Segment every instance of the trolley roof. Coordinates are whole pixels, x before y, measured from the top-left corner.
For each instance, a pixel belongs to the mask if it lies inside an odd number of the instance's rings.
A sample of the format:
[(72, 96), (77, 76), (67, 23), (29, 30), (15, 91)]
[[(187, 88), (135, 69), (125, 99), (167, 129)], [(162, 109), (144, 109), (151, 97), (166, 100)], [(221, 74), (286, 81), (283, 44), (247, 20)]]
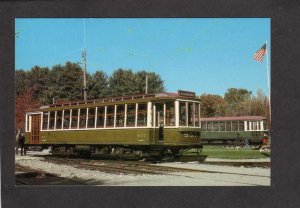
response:
[(216, 117), (204, 118), (200, 118), (200, 121), (253, 121), (264, 120), (267, 118), (260, 116), (237, 116), (235, 117)]
[(178, 90), (178, 92), (176, 93), (169, 92), (165, 92), (149, 94), (142, 94), (126, 96), (114, 97), (105, 98), (93, 100), (84, 101), (82, 100), (78, 101), (66, 102), (59, 102), (55, 104), (52, 104), (40, 107), (40, 111), (42, 109), (55, 108), (59, 108), (81, 106), (90, 105), (105, 104), (112, 103), (110, 104), (129, 102), (146, 102), (151, 100), (172, 99), (187, 99), (192, 100), (199, 101), (194, 92), (193, 92)]

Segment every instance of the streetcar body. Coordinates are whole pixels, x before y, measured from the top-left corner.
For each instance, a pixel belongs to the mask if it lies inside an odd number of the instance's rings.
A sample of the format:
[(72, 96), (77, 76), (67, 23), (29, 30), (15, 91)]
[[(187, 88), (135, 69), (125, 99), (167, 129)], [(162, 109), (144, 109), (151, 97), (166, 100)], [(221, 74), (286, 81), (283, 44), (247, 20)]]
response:
[(184, 91), (178, 91), (178, 93), (161, 93), (102, 99), (98, 100), (63, 103), (44, 106), (39, 109), (32, 111), (26, 113), (26, 143), (28, 146), (37, 145), (46, 147), (58, 148), (62, 147), (69, 150), (76, 151), (81, 149), (93, 152), (110, 151), (134, 151), (143, 152), (149, 154), (161, 154), (166, 151), (178, 154), (182, 151), (194, 148), (202, 148), (200, 141), (200, 103), (193, 93), (187, 93)]
[(214, 144), (222, 144), (227, 143), (231, 144), (243, 142), (244, 144), (247, 140), (250, 144), (262, 144), (264, 138), (268, 138), (268, 132), (266, 128), (266, 118), (259, 116), (241, 116), (237, 117), (221, 117), (201, 118), (201, 137), (203, 143)]

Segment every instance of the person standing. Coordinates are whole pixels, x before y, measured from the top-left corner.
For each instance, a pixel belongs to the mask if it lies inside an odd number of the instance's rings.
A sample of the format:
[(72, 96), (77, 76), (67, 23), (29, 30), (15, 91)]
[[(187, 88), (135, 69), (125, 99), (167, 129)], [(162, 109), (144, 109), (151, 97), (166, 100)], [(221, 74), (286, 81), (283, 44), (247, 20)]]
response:
[(22, 133), (19, 140), (19, 144), (21, 148), (21, 155), (24, 155), (22, 154), (26, 155), (25, 139), (25, 135), (26, 134)]
[(20, 129), (17, 129), (16, 133), (15, 144), (15, 152), (18, 156), (19, 141), (20, 137)]
[(160, 125), (159, 128), (159, 141), (163, 141), (164, 139), (164, 130), (163, 125)]

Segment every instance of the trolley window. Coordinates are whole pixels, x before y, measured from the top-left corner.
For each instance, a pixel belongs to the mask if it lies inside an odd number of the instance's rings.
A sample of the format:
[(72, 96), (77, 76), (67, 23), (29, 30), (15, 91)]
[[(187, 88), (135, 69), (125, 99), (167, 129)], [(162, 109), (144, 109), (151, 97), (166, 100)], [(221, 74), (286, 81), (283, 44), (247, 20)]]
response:
[(104, 127), (105, 111), (105, 107), (98, 107), (97, 112), (97, 126), (98, 128), (102, 128)]
[(79, 128), (86, 128), (86, 121), (87, 113), (87, 109), (86, 108), (84, 109), (80, 109), (79, 124)]
[(232, 131), (238, 131), (238, 122), (236, 121), (232, 121)]
[(261, 129), (260, 125), (260, 122), (258, 120), (256, 123), (256, 130), (261, 130), (260, 127)]
[(207, 122), (201, 122), (201, 129), (205, 131), (207, 131)]
[(117, 106), (116, 115), (116, 127), (124, 127), (125, 111), (125, 105), (119, 105)]
[(251, 121), (247, 122), (249, 123), (249, 128), (248, 129), (252, 131), (253, 131), (253, 122), (249, 122)]
[(42, 128), (43, 130), (47, 130), (48, 126), (48, 118), (49, 112), (43, 112), (43, 123)]
[(71, 128), (73, 129), (77, 129), (78, 125), (78, 109), (72, 109), (72, 113)]
[(219, 123), (217, 122), (213, 122), (213, 131), (219, 131)]
[(147, 124), (147, 104), (143, 103), (139, 103), (141, 104), (138, 104), (138, 108), (137, 123), (138, 126), (146, 126)]
[(195, 103), (195, 112), (194, 110), (195, 114), (195, 126), (198, 127), (199, 127), (200, 122), (199, 121), (199, 114), (200, 116), (199, 111), (199, 103)]
[(225, 131), (225, 122), (219, 122), (219, 125), (220, 131)]
[(131, 126), (135, 126), (135, 122), (136, 108), (136, 104), (128, 104), (127, 107), (127, 113), (126, 126), (131, 127)]
[(261, 123), (259, 122), (257, 122), (257, 130), (262, 130), (261, 127)]
[(106, 121), (106, 127), (114, 127), (114, 108), (116, 107), (112, 106), (107, 106)]
[(95, 126), (95, 108), (89, 108), (88, 111), (88, 128), (94, 128)]
[(257, 130), (257, 122), (253, 122), (253, 130)]
[(156, 126), (164, 125), (164, 103), (157, 103), (155, 104), (156, 106)]
[(245, 127), (244, 129), (244, 121), (239, 121), (239, 131), (244, 131)]
[(188, 103), (188, 126), (194, 126), (194, 112), (195, 112), (193, 103)]
[(213, 131), (213, 122), (207, 122), (207, 131)]
[(179, 105), (179, 125), (181, 126), (185, 126), (187, 125), (186, 112), (186, 103), (184, 102), (180, 102)]
[(49, 127), (49, 129), (54, 129), (55, 114), (55, 111), (50, 111)]
[(166, 102), (166, 126), (175, 126), (175, 103), (173, 102)]
[(226, 123), (226, 131), (231, 131), (231, 123), (232, 122), (228, 121)]
[(61, 129), (62, 127), (62, 111), (57, 111), (56, 120), (56, 127), (54, 128), (58, 129)]
[(69, 129), (70, 123), (70, 110), (64, 110), (63, 127), (65, 129)]

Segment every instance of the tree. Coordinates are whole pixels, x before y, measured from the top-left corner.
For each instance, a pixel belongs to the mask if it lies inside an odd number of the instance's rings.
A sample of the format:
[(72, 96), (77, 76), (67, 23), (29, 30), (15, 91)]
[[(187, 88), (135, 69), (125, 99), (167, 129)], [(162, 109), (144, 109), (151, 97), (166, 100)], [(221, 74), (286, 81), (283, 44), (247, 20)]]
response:
[[(68, 101), (83, 100), (83, 71), (78, 63), (67, 62), (63, 65), (55, 65), (50, 69), (37, 66), (33, 67), (30, 71), (16, 70), (16, 94), (19, 95), (30, 89), (32, 92), (32, 99), (44, 104), (50, 104), (54, 101)], [(140, 71), (134, 74), (132, 70), (118, 69), (109, 77), (102, 71), (97, 71), (92, 75), (88, 73), (86, 74), (87, 80), (87, 91), (88, 99), (98, 99), (104, 97), (118, 96), (138, 94), (145, 93), (146, 74), (148, 77), (148, 93), (163, 92), (164, 90), (163, 81), (158, 74), (152, 72)]]
[(57, 65), (53, 67), (46, 81), (45, 88), (46, 88), (42, 98), (45, 102), (50, 103), (54, 100), (67, 101), (71, 101), (78, 100), (82, 99), (83, 77), (83, 72), (81, 68), (78, 64), (68, 62), (64, 65)]
[(233, 116), (246, 115), (248, 111), (246, 104), (249, 100), (251, 96), (252, 92), (245, 89), (229, 88), (231, 89), (228, 89), (224, 96), (224, 100), (226, 101), (227, 105), (227, 115), (229, 116)]
[(38, 108), (41, 104), (33, 99), (33, 95), (32, 97), (34, 91), (33, 89), (29, 89), (24, 91), (23, 90), (22, 94), (16, 96), (15, 103), (16, 115), (15, 119), (16, 124), (16, 128), (21, 129), (23, 132), (25, 129), (25, 112), (29, 110)]
[(108, 81), (109, 90), (109, 94), (112, 96), (117, 96), (130, 95), (134, 94), (135, 90), (135, 84), (134, 75), (131, 69), (127, 70), (126, 70), (119, 68), (118, 70), (114, 71)]
[(201, 117), (215, 117), (224, 116), (225, 114), (226, 108), (226, 104), (224, 100), (221, 96), (217, 95), (207, 94), (203, 94), (200, 96), (201, 108)]
[(260, 116), (262, 116), (268, 119), (269, 119), (269, 102), (268, 98), (263, 92), (261, 89), (258, 89), (256, 93), (256, 96), (252, 96), (250, 100), (249, 99), (249, 104), (250, 108), (249, 111), (249, 115)]
[(144, 94), (146, 91), (146, 75), (148, 78), (148, 87), (147, 92), (150, 93), (164, 92), (165, 90), (164, 86), (164, 82), (161, 78), (160, 75), (156, 74), (153, 72), (147, 72), (143, 70), (135, 73), (135, 91), (133, 91), (137, 94)]
[(42, 68), (38, 66), (36, 66), (32, 68), (31, 71), (28, 71), (27, 78), (27, 84), (29, 89), (33, 89), (33, 100), (36, 100), (42, 103), (45, 103), (44, 94), (45, 94), (46, 86), (48, 85), (49, 81), (48, 79), (50, 72), (49, 68)]
[(24, 93), (26, 88), (28, 88), (28, 86), (26, 86), (26, 72), (23, 70), (16, 70), (15, 79), (16, 79), (15, 86), (16, 94), (17, 96), (22, 94)]
[(108, 76), (102, 71), (97, 71), (91, 76), (89, 76), (88, 81), (88, 91), (87, 96), (88, 94), (88, 99), (96, 99), (103, 98), (109, 96), (108, 81)]
[(164, 92), (165, 90), (163, 85), (163, 81), (158, 74), (152, 73), (154, 72), (139, 71), (135, 73), (133, 73), (131, 69), (127, 70), (121, 69), (117, 69), (108, 80), (109, 91), (112, 97), (113, 96), (131, 95), (136, 94), (144, 94), (146, 90), (146, 74), (148, 77), (148, 93)]
[(29, 90), (33, 92), (32, 93), (33, 99), (38, 99), (43, 91), (46, 84), (46, 80), (50, 72), (48, 68), (42, 68), (38, 66), (34, 66), (30, 71), (18, 70), (16, 70), (16, 95), (20, 95)]

